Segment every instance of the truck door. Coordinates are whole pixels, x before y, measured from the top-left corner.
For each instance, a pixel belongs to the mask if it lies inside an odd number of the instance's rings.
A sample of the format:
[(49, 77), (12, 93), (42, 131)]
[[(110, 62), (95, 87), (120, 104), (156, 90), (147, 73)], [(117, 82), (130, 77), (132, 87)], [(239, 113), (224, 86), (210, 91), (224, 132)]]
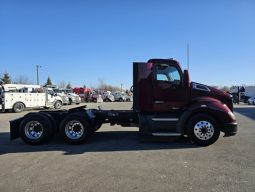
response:
[(154, 98), (154, 102), (153, 107), (156, 112), (167, 112), (181, 109), (187, 102), (188, 97), (189, 99), (189, 89), (183, 85), (183, 74), (181, 70), (177, 65), (169, 64), (155, 64), (154, 67), (153, 89)]

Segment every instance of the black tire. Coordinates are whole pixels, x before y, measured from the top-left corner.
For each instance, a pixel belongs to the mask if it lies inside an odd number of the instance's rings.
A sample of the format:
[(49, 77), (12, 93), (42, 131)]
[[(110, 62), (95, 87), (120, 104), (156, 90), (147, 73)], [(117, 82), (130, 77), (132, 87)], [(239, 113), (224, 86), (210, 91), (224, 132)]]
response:
[[(75, 114), (71, 114), (64, 118), (60, 124), (60, 134), (64, 140), (66, 142), (69, 144), (80, 144), (84, 142), (89, 137), (92, 132), (91, 128), (84, 116), (82, 116)], [(70, 130), (67, 128), (76, 129), (74, 132), (74, 130)], [(75, 134), (79, 134), (80, 135), (75, 135)], [(72, 132), (74, 133), (69, 133)]]
[(218, 140), (220, 133), (220, 129), (218, 123), (212, 116), (204, 114), (197, 114), (190, 118), (189, 122), (188, 120), (187, 130), (187, 134), (190, 140), (195, 143), (202, 146), (206, 146), (210, 145), (214, 143)]
[(97, 99), (95, 98), (91, 100), (93, 101), (91, 102), (97, 103)]
[(62, 102), (58, 100), (54, 103), (54, 108), (56, 109), (60, 109), (62, 106)]
[(119, 102), (124, 102), (123, 98), (121, 98), (120, 97)]
[(23, 112), (25, 108), (25, 105), (23, 104), (24, 103), (18, 102), (14, 104), (13, 108), (13, 112), (18, 113)]
[(109, 102), (112, 101), (108, 98), (107, 98), (103, 101), (105, 102)]
[[(42, 114), (32, 114), (24, 117), (24, 118), (21, 122), (19, 129), (19, 133), (23, 141), (28, 144), (33, 145), (41, 144), (50, 139), (53, 134), (53, 126), (51, 120), (46, 116)], [(36, 136), (32, 133), (34, 132), (40, 135)], [(41, 135), (40, 133), (41, 131)]]
[(132, 101), (128, 98), (125, 100), (128, 102)]
[(50, 119), (50, 120), (52, 127), (50, 128), (52, 128), (50, 132), (49, 139), (53, 137), (56, 131), (57, 133), (58, 129), (58, 125), (56, 121), (52, 116), (53, 115), (51, 115), (47, 113), (41, 112), (40, 114), (44, 115), (45, 116)]

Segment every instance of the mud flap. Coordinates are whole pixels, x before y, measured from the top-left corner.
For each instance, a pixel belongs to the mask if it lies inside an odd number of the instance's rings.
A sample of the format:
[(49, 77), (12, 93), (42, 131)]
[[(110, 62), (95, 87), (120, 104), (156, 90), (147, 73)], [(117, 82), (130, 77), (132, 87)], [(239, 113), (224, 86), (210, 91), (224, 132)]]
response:
[(24, 118), (21, 118), (17, 119), (10, 121), (10, 140), (12, 140), (16, 139), (20, 137), (19, 132), (19, 126), (21, 122), (23, 119)]

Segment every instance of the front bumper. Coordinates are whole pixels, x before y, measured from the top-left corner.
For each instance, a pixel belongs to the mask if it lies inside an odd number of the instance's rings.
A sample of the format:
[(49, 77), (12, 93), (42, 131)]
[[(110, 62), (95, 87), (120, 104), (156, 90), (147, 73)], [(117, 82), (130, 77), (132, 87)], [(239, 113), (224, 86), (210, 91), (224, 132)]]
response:
[(236, 127), (238, 127), (238, 123), (237, 122), (233, 122), (231, 123), (225, 123), (222, 131), (225, 133), (224, 137), (227, 137), (236, 135), (237, 133), (238, 128)]

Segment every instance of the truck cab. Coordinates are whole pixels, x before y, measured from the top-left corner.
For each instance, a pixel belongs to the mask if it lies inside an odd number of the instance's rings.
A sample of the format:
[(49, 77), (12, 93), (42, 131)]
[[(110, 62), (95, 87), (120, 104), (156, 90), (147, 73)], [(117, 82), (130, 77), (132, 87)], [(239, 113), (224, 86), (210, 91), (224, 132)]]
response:
[(188, 134), (188, 131), (196, 126), (196, 130), (190, 131), (190, 135), (196, 142), (207, 143), (212, 138), (211, 142), (218, 138), (220, 131), (224, 132), (226, 137), (235, 134), (237, 129), (237, 125), (233, 111), (232, 96), (229, 94), (209, 86), (198, 83), (192, 82), (190, 80), (189, 74), (187, 70), (182, 70), (179, 63), (175, 60), (171, 59), (152, 59), (145, 63), (134, 63), (134, 111), (144, 115), (139, 115), (139, 126), (141, 134), (168, 135)]

